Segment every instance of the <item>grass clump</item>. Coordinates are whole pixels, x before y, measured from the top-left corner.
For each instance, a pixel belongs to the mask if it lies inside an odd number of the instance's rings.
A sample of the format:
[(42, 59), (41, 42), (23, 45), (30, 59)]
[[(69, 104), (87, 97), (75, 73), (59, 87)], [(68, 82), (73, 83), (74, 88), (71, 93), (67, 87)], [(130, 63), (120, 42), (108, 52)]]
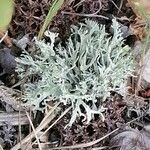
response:
[[(75, 121), (78, 116), (82, 116), (89, 122), (94, 114), (100, 114), (104, 120), (103, 113), (104, 109), (101, 104), (99, 107), (96, 106), (96, 102), (102, 104), (103, 100), (110, 95), (110, 91), (119, 91), (121, 86), (127, 79), (128, 75), (132, 73), (134, 65), (132, 55), (130, 49), (127, 45), (124, 45), (124, 42), (119, 24), (114, 18), (112, 26), (114, 32), (113, 36), (109, 36), (105, 31), (105, 26), (101, 25), (100, 26), (95, 22), (90, 20), (86, 20), (85, 23), (81, 23), (77, 26), (73, 26), (71, 30), (72, 30), (70, 37), (66, 43), (66, 48), (60, 45), (54, 49), (54, 43), (56, 38), (59, 34), (48, 32), (46, 32), (46, 36), (47, 36), (51, 39), (51, 43), (46, 43), (44, 40), (40, 41), (36, 40), (36, 43), (38, 50), (37, 54), (32, 57), (26, 52), (22, 54), (21, 58), (17, 59), (18, 64), (17, 71), (21, 78), (24, 78), (26, 71), (26, 74), (29, 78), (28, 82), (24, 85), (24, 100), (26, 101), (26, 105), (33, 105), (35, 110), (42, 110), (46, 107), (40, 107), (41, 101), (44, 105), (48, 101), (52, 100), (54, 101), (56, 100), (72, 106), (72, 114), (71, 119), (69, 125), (70, 125)], [(36, 80), (31, 82), (31, 77), (33, 81), (33, 76), (36, 76)]]

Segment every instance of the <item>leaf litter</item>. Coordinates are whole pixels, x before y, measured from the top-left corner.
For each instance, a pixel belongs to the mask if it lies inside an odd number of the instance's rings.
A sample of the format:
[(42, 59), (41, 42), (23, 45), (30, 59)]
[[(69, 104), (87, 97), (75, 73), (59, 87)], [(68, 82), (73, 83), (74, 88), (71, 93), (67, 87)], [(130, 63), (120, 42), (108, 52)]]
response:
[(110, 146), (117, 147), (113, 149), (116, 150), (149, 150), (150, 146), (149, 139), (150, 141), (150, 125), (146, 125), (148, 126), (144, 126), (142, 130), (135, 129), (131, 128), (128, 127), (123, 130), (118, 134), (114, 136), (111, 140), (111, 142)]

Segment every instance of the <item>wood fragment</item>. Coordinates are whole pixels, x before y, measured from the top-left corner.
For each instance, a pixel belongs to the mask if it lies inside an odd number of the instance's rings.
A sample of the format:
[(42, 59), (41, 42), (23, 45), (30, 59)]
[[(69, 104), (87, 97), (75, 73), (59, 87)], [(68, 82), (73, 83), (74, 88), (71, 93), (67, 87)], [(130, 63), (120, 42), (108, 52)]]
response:
[(29, 122), (25, 112), (21, 112), (20, 114), (17, 112), (12, 112), (8, 113), (4, 112), (2, 113), (0, 113), (0, 126), (6, 125), (7, 123), (13, 125), (14, 126), (18, 126), (19, 124), (24, 125), (30, 124), (29, 123)]
[(1, 31), (0, 32), (0, 38), (1, 40), (4, 36), (4, 39), (3, 40), (7, 47), (12, 47), (12, 41), (10, 37), (6, 34)]

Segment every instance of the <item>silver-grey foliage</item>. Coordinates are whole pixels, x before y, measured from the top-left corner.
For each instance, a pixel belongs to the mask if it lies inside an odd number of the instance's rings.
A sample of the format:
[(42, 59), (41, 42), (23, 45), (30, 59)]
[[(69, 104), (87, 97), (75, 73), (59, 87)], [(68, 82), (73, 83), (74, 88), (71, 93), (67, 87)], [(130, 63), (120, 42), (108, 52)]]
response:
[[(17, 71), (22, 79), (24, 77), (26, 71), (26, 76), (30, 77), (36, 74), (37, 78), (34, 82), (30, 81), (24, 85), (24, 98), (27, 102), (26, 101), (26, 105), (33, 105), (35, 110), (43, 110), (44, 108), (39, 107), (40, 102), (44, 102), (52, 100), (57, 100), (63, 102), (64, 104), (68, 104), (72, 105), (72, 114), (70, 122), (70, 126), (74, 122), (77, 116), (84, 116), (88, 123), (92, 118), (93, 114), (100, 114), (104, 120), (103, 114), (104, 108), (101, 106), (97, 107), (95, 103), (99, 101), (103, 102), (109, 95), (111, 91), (119, 91), (120, 87), (126, 80), (128, 75), (132, 73), (133, 69), (133, 60), (130, 49), (127, 45), (124, 45), (122, 34), (118, 23), (114, 18), (112, 26), (114, 30), (113, 36), (109, 36), (105, 31), (105, 26), (99, 26), (96, 22), (88, 20), (85, 21), (85, 24), (81, 23), (77, 26), (72, 26), (72, 32), (65, 47), (60, 46), (54, 50), (54, 45), (55, 39), (58, 35), (50, 32), (46, 32), (46, 36), (47, 36), (51, 39), (51, 43), (45, 43), (45, 40), (39, 41), (36, 40), (36, 44), (39, 49), (37, 54), (32, 57), (27, 52), (22, 54), (21, 58), (17, 59), (18, 64)], [(85, 111), (81, 111), (81, 104)], [(86, 104), (90, 101), (90, 105)]]

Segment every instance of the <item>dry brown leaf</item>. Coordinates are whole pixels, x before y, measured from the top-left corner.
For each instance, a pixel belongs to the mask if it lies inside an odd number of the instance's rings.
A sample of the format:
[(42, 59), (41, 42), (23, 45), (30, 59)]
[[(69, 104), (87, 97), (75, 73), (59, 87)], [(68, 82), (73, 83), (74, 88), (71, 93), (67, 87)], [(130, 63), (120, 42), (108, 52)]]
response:
[(150, 1), (148, 0), (128, 0), (129, 5), (130, 5), (134, 12), (138, 17), (142, 17), (144, 20), (145, 16), (146, 15), (150, 15)]
[[(2, 31), (0, 31), (0, 39), (3, 39), (4, 42), (6, 44), (7, 47), (12, 47), (12, 41), (11, 38), (7, 34), (5, 35), (5, 33), (3, 33)], [(3, 38), (4, 38), (4, 39)]]
[(148, 32), (146, 26), (146, 22), (149, 22), (146, 20), (150, 19), (150, 1), (148, 0), (128, 0), (128, 2), (133, 11), (136, 15), (137, 17), (134, 22), (134, 24), (133, 22), (130, 26), (130, 29), (135, 36), (136, 34), (136, 37), (140, 40), (141, 40), (146, 36)]
[(145, 126), (141, 131), (140, 131), (136, 129), (131, 129), (133, 128), (126, 129), (112, 138), (111, 143), (110, 145), (112, 146), (116, 146), (115, 150), (149, 150), (150, 148), (150, 125)]
[(142, 40), (145, 36), (146, 38), (147, 32), (146, 25), (143, 21), (141, 22), (140, 18), (136, 18), (133, 24), (132, 22), (129, 27), (129, 28), (134, 35), (136, 36), (137, 40)]
[(141, 91), (141, 96), (146, 98), (150, 98), (150, 89), (149, 89), (145, 91)]

